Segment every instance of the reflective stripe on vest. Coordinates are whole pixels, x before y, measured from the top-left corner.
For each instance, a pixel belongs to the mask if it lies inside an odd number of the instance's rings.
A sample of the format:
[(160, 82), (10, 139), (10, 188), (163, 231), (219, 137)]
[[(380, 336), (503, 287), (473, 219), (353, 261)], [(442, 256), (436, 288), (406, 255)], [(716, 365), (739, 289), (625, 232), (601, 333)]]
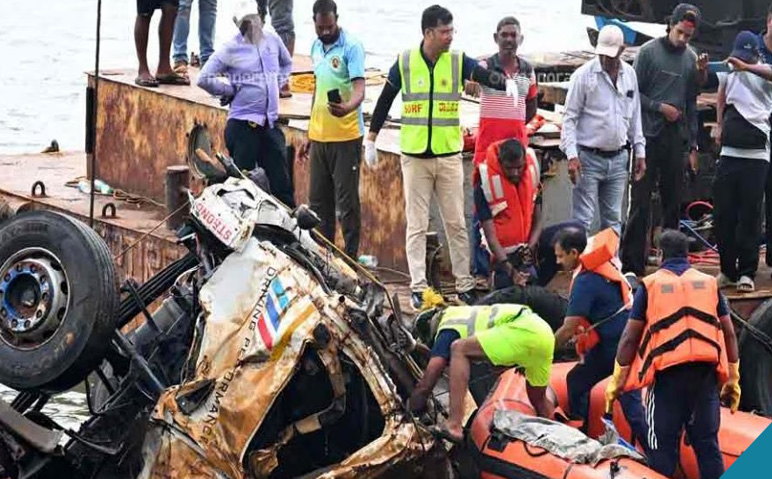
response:
[(437, 329), (437, 334), (444, 330), (453, 330), (459, 333), (461, 339), (473, 336), (477, 332), (489, 329), (499, 325), (512, 322), (526, 314), (534, 314), (527, 306), (517, 305), (495, 305), (493, 306), (470, 306), (450, 307), (445, 311)]
[(492, 216), (496, 216), (507, 208), (507, 202), (504, 196), (502, 181), (500, 175), (494, 175), (492, 177), (489, 173), (489, 168), (486, 163), (482, 163), (478, 166), (480, 173), (480, 184), (485, 198), (491, 210)]
[(459, 52), (446, 52), (440, 56), (431, 73), (419, 47), (402, 53), (398, 60), (402, 83), (402, 104), (400, 143), (401, 151), (406, 154), (421, 154), (426, 152), (428, 148), (437, 155), (461, 152), (463, 142), (460, 125), (459, 105), (463, 88), (462, 73), (463, 54)]
[(724, 383), (728, 376), (728, 364), (722, 327), (718, 318), (717, 306), (719, 299), (718, 288), (715, 278), (691, 269), (680, 276), (666, 270), (660, 270), (644, 279), (648, 300), (644, 333), (632, 365), (625, 390), (638, 389), (652, 384), (656, 373), (677, 365), (694, 362), (715, 363), (719, 382)]
[(513, 185), (501, 174), (502, 168), (498, 158), (500, 146), (508, 140), (501, 140), (490, 145), (486, 154), (486, 159), (477, 165), (477, 169), (475, 173), (475, 185), (478, 180), (483, 195), (490, 210), (498, 242), (507, 254), (515, 252), (519, 245), (528, 241), (533, 223), (533, 215), (538, 183), (533, 180), (539, 176), (536, 172), (536, 158), (528, 152), (526, 156), (525, 167), (519, 185)]

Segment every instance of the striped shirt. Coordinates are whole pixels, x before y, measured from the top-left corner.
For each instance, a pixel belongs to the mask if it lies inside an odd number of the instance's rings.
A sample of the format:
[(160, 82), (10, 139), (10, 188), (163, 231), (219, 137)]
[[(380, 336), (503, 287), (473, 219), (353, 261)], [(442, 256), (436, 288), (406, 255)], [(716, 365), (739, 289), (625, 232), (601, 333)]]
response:
[(520, 70), (513, 75), (508, 75), (501, 69), (497, 54), (487, 60), (480, 61), (480, 66), (484, 68), (505, 74), (508, 78), (514, 80), (516, 88), (510, 92), (496, 90), (483, 86), (481, 91), (480, 118), (526, 121), (526, 101), (537, 97), (538, 91), (535, 74), (532, 67), (523, 60), (519, 58)]

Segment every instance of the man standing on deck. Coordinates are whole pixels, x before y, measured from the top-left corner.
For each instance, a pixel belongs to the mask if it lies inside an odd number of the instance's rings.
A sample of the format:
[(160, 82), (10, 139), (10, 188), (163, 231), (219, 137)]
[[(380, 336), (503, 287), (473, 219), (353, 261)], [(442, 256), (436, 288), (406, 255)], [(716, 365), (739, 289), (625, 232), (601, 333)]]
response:
[[(768, 171), (765, 188), (765, 212), (766, 216), (765, 221), (766, 253), (766, 265), (772, 267), (772, 167)], [(768, 9), (766, 19), (766, 30), (760, 34), (758, 39), (760, 56), (762, 62), (768, 65), (772, 65), (772, 3)]]
[[(334, 242), (336, 227), (336, 210), (340, 211), (340, 218), (345, 244), (345, 253), (352, 258), (357, 258), (360, 235), (360, 212), (359, 179), (364, 122), (361, 104), (365, 96), (365, 52), (361, 43), (348, 32), (338, 26), (337, 6), (333, 0), (316, 0), (313, 6), (313, 15), (318, 38), (313, 44), (311, 53), (315, 75), (315, 86), (308, 134), (309, 142), (304, 145), (301, 154), (302, 158), (310, 153), (310, 175), (309, 196), (310, 206), (321, 218), (320, 232), (328, 239)], [(331, 92), (337, 92), (339, 102), (329, 100)]]
[(746, 293), (755, 291), (755, 279), (759, 261), (759, 237), (761, 233), (761, 210), (770, 157), (770, 117), (772, 113), (772, 68), (768, 65), (760, 63), (758, 36), (752, 32), (744, 31), (739, 33), (735, 41), (734, 49), (728, 61), (733, 70), (727, 74), (718, 74), (721, 80), (718, 95), (717, 114), (718, 122), (717, 129), (722, 147), (714, 184), (714, 210), (715, 232), (720, 259), (721, 271), (718, 277), (719, 288), (736, 284), (737, 292)]
[(428, 288), (426, 276), (426, 233), (428, 229), (430, 204), (432, 193), (436, 194), (448, 240), (458, 296), (461, 301), (469, 304), (475, 301), (475, 282), (470, 273), (469, 244), (464, 214), (464, 176), (461, 153), (462, 147), (459, 107), (464, 80), (474, 80), (482, 84), (502, 90), (514, 89), (514, 82), (480, 67), (475, 60), (457, 51), (449, 51), (454, 35), (453, 16), (449, 10), (434, 4), (423, 12), (421, 25), (423, 36), (420, 46), (403, 52), (390, 70), (387, 82), (378, 100), (364, 146), (366, 160), (370, 165), (377, 162), (375, 140), (387, 117), (390, 108), (398, 93), (402, 95), (402, 106), (400, 140), (401, 158), (407, 221), (406, 246), (408, 264), (411, 276), (412, 306), (418, 310), (422, 304), (422, 294)]
[[(289, 207), (295, 207), (294, 193), (286, 158), (286, 140), (278, 124), (279, 87), (287, 83), (292, 70), (292, 59), (278, 36), (270, 32), (264, 32), (255, 4), (248, 2), (252, 6), (240, 5), (233, 19), (241, 31), (213, 55), (201, 71), (197, 84), (209, 93), (222, 98), (222, 104), (231, 104), (225, 131), (226, 147), (240, 169), (249, 171), (259, 166), (266, 172), (272, 194)], [(227, 78), (227, 82), (221, 80), (221, 74)]]
[[(474, 162), (475, 168), (485, 160), (489, 146), (496, 142), (512, 138), (516, 138), (525, 149), (528, 145), (528, 137), (525, 125), (536, 115), (538, 100), (538, 88), (533, 67), (524, 59), (518, 56), (517, 52), (524, 39), (520, 22), (515, 17), (509, 16), (499, 21), (493, 37), (498, 47), (498, 52), (486, 60), (479, 62), (481, 66), (515, 81), (516, 89), (508, 92), (482, 86), (475, 82), (467, 82), (466, 92), (474, 96), (480, 95), (480, 113), (479, 126), (475, 146)], [(490, 265), (489, 254), (482, 246), (481, 222), (475, 211), (472, 236), (473, 273), (480, 283), (487, 284), (490, 273)]]
[(647, 249), (651, 215), (651, 201), (655, 186), (658, 181), (664, 229), (679, 229), (680, 209), (685, 186), (686, 156), (688, 151), (690, 168), (696, 173), (698, 162), (698, 121), (696, 100), (701, 86), (707, 79), (708, 55), (699, 56), (688, 46), (698, 27), (701, 15), (698, 8), (693, 5), (682, 3), (675, 8), (670, 19), (667, 36), (652, 40), (640, 48), (634, 64), (638, 79), (647, 157), (649, 162), (646, 174), (632, 185), (630, 213), (622, 240), (621, 256), (624, 272), (631, 272), (640, 277), (644, 276), (648, 253)]
[[(173, 43), (173, 49), (174, 71), (184, 76), (188, 76), (187, 68), (189, 64), (188, 49), (188, 41), (190, 26), (190, 19), (193, 0), (180, 0), (174, 28)], [(199, 19), (198, 26), (200, 61), (202, 66), (207, 62), (214, 50), (215, 27), (217, 14), (217, 0), (198, 0)]]
[(620, 59), (624, 48), (624, 37), (620, 27), (608, 24), (600, 31), (596, 49), (597, 58), (586, 63), (572, 74), (566, 101), (560, 147), (569, 160), (568, 166), (571, 179), (575, 186), (573, 193), (573, 218), (581, 222), (586, 231), (591, 230), (596, 208), (600, 208), (600, 229), (612, 228), (621, 235), (622, 205), (628, 179), (630, 154), (628, 144), (632, 147), (635, 160), (635, 181), (643, 177), (646, 167), (645, 140), (642, 133), (638, 83), (635, 70)]
[[(172, 68), (170, 60), (170, 53), (174, 27), (177, 13), (178, 0), (137, 0), (137, 16), (135, 21), (134, 34), (135, 46), (139, 64), (138, 74), (135, 80), (136, 84), (143, 87), (157, 87), (161, 84), (178, 85), (189, 85), (190, 81), (186, 78), (175, 73)], [(147, 60), (147, 51), (151, 18), (156, 9), (162, 9), (162, 16), (159, 25), (159, 61), (155, 77), (151, 74)]]

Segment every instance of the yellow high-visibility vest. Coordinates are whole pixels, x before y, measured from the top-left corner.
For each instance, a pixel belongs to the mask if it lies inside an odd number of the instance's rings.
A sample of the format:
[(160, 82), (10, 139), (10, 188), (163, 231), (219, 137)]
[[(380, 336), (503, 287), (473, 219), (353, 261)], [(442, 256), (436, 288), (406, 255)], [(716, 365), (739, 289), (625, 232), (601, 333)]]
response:
[(402, 86), (401, 92), (402, 104), (400, 147), (403, 153), (413, 155), (425, 153), (430, 145), (432, 153), (439, 155), (461, 152), (463, 144), (460, 122), (459, 106), (463, 89), (462, 73), (463, 63), (463, 53), (456, 51), (442, 53), (431, 72), (419, 48), (402, 52), (398, 60)]
[(523, 318), (537, 315), (527, 305), (501, 304), (490, 306), (466, 306), (450, 307), (444, 312), (437, 328), (437, 334), (444, 330), (453, 330), (459, 333), (461, 339), (473, 336), (477, 332), (485, 330)]

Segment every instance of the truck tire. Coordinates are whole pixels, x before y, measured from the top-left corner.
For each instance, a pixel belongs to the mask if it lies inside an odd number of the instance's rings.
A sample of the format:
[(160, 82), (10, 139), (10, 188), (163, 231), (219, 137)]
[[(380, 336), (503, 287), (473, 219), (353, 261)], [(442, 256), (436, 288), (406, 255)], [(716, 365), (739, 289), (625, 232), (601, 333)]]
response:
[(474, 305), (513, 304), (519, 304), (528, 306), (551, 326), (554, 332), (562, 326), (569, 302), (558, 294), (538, 286), (527, 286), (523, 287), (516, 286), (493, 292), (479, 299)]
[[(741, 406), (744, 411), (755, 411), (767, 415), (772, 415), (772, 353), (746, 327), (739, 336), (741, 391)], [(772, 338), (772, 300), (767, 300), (754, 311), (748, 322), (757, 329)]]
[(116, 326), (119, 299), (115, 267), (108, 247), (98, 235), (84, 224), (63, 214), (47, 211), (29, 211), (16, 216), (0, 227), (0, 382), (17, 390), (39, 390), (49, 393), (62, 392), (81, 382), (101, 360)]

